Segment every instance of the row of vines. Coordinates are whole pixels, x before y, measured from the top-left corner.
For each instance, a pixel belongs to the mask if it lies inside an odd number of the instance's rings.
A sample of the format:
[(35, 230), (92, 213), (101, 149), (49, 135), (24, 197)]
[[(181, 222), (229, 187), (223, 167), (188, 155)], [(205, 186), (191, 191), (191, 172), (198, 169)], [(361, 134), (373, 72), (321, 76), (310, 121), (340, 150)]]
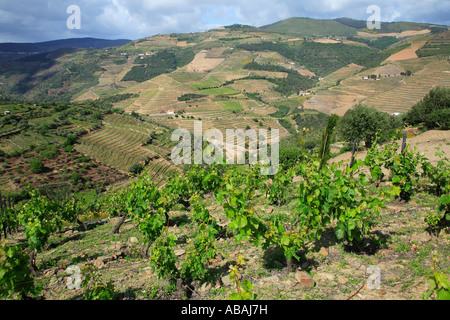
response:
[[(131, 219), (146, 239), (142, 252), (159, 278), (167, 280), (179, 287), (189, 286), (192, 281), (204, 281), (211, 261), (217, 258), (217, 241), (222, 237), (233, 237), (238, 247), (234, 263), (230, 268), (230, 277), (235, 289), (229, 299), (254, 299), (253, 285), (240, 274), (244, 257), (240, 249), (247, 244), (265, 249), (272, 245), (280, 248), (286, 257), (288, 271), (293, 271), (294, 262), (302, 259), (307, 243), (320, 238), (325, 230), (332, 229), (337, 240), (351, 245), (360, 250), (363, 242), (388, 198), (396, 197), (400, 201), (408, 201), (419, 183), (419, 179), (426, 180), (440, 200), (439, 209), (425, 218), (430, 230), (436, 233), (450, 221), (450, 163), (444, 154), (438, 152), (440, 159), (434, 166), (422, 154), (408, 148), (400, 152), (396, 142), (383, 146), (374, 143), (364, 160), (356, 160), (351, 167), (343, 163), (322, 163), (319, 154), (305, 153), (300, 161), (290, 168), (283, 168), (276, 176), (264, 176), (260, 174), (260, 165), (250, 166), (192, 166), (184, 174), (171, 177), (166, 185), (159, 189), (147, 175), (140, 176), (128, 188), (106, 195), (93, 204), (88, 205), (68, 196), (64, 202), (57, 202), (35, 192), (29, 201), (19, 208), (5, 211), (0, 220), (2, 229), (7, 225), (10, 229), (24, 231), (27, 243), (22, 246), (2, 244), (0, 250), (0, 298), (25, 298), (38, 294), (38, 289), (33, 282), (33, 276), (37, 269), (35, 260), (40, 250), (44, 249), (50, 236), (62, 231), (64, 223), (78, 223), (82, 229), (87, 227), (78, 219), (82, 213), (88, 210), (103, 210), (116, 217), (121, 217), (113, 232), (118, 233), (125, 219)], [(194, 238), (189, 241), (185, 256), (179, 262), (174, 250), (180, 239), (169, 231), (172, 209), (181, 203), (189, 213), (189, 218), (196, 231)], [(291, 189), (297, 200), (296, 209), (289, 215), (272, 215), (268, 217), (262, 216), (255, 207), (254, 199), (256, 194), (264, 194), (271, 204), (280, 206), (286, 202)], [(449, 278), (437, 270), (430, 279), (430, 290), (423, 297), (430, 297), (434, 293), (438, 299), (450, 298)], [(213, 197), (222, 207), (226, 217), (223, 224), (204, 202), (206, 195)], [(388, 182), (389, 188), (377, 188), (382, 179)], [(86, 296), (92, 298), (92, 291), (87, 291)]]

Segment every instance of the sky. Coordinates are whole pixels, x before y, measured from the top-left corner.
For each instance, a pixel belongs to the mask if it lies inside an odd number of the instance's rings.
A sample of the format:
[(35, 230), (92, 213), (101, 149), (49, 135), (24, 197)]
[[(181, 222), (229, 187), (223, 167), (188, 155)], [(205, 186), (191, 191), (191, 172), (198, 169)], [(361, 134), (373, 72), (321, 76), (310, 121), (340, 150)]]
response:
[[(367, 12), (368, 6), (375, 5), (380, 8), (381, 21), (389, 22), (398, 21), (419, 22), (450, 25), (450, 0), (296, 0), (140, 0), (0, 0), (0, 42), (36, 42), (77, 37), (91, 37), (109, 39), (127, 39), (134, 40), (158, 34), (197, 32), (231, 24), (245, 24), (259, 27), (292, 17), (302, 17), (326, 19), (345, 17), (362, 20), (367, 20), (373, 12)], [(79, 7), (79, 13), (70, 9), (74, 6)]]

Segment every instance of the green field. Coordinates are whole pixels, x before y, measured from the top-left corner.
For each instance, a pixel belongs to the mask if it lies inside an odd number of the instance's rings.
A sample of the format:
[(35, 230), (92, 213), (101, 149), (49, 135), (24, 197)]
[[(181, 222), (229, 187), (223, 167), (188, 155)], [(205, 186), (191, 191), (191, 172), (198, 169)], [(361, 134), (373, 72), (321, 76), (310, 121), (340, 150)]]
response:
[(235, 101), (220, 101), (218, 102), (217, 102), (224, 110), (232, 112), (235, 112), (243, 110), (243, 108), (239, 102)]
[(215, 95), (235, 95), (240, 93), (240, 92), (234, 89), (227, 87), (221, 87), (219, 88), (209, 89), (201, 90), (200, 92), (204, 94)]
[(208, 79), (198, 83), (191, 84), (192, 87), (202, 90), (202, 89), (211, 88), (217, 87), (221, 85), (222, 85), (222, 81), (213, 76), (212, 76), (208, 78)]

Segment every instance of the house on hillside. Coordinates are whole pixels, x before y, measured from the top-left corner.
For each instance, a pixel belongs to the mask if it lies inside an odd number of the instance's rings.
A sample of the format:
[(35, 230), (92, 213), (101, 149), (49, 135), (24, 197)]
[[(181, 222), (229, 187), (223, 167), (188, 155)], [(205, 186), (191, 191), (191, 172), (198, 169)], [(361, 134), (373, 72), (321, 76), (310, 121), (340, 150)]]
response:
[(169, 109), (167, 112), (167, 114), (171, 115), (175, 114), (175, 110), (173, 109)]
[(299, 92), (299, 94), (297, 95), (302, 96), (308, 96), (312, 93), (308, 92)]
[(7, 115), (11, 114), (11, 112), (9, 111), (5, 111), (4, 114)]

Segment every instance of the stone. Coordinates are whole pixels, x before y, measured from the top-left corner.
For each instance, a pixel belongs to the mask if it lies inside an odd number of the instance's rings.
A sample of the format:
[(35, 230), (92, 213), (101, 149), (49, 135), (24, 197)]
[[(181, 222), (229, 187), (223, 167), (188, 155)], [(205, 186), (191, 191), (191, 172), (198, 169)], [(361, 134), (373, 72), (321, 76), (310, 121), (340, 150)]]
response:
[(186, 252), (185, 250), (181, 249), (176, 249), (178, 250), (174, 250), (175, 256), (179, 257), (180, 256), (184, 255)]
[(121, 250), (122, 246), (123, 245), (119, 242), (112, 244), (109, 248), (110, 251), (116, 251)]
[(339, 276), (338, 279), (338, 283), (339, 283), (343, 285), (347, 283), (348, 281), (349, 280), (345, 277)]
[(199, 289), (199, 291), (203, 293), (209, 291), (211, 288), (212, 287), (211, 284), (207, 283), (204, 283)]
[(321, 280), (325, 280), (334, 281), (335, 277), (335, 276), (329, 273), (323, 272), (318, 272), (315, 276), (315, 277), (318, 281)]
[(394, 250), (390, 249), (386, 249), (384, 250), (380, 250), (380, 254), (384, 257), (388, 257), (393, 255), (394, 254)]
[(269, 214), (273, 213), (274, 209), (273, 207), (268, 207), (270, 208), (266, 209), (266, 213)]
[(103, 268), (105, 264), (101, 258), (99, 258), (94, 261), (94, 266), (99, 269)]
[(55, 274), (56, 270), (57, 269), (51, 269), (46, 271), (45, 271), (44, 275), (46, 276), (44, 277), (51, 277)]
[(279, 276), (274, 275), (274, 276), (264, 278), (260, 280), (260, 285), (262, 285), (267, 283), (274, 284), (272, 283), (277, 283), (281, 280), (277, 277)]
[(130, 239), (128, 240), (130, 244), (139, 243), (139, 241), (137, 237), (130, 237), (132, 238), (128, 238)]
[(422, 232), (424, 233), (417, 234), (413, 234), (410, 239), (411, 242), (421, 243), (430, 241), (431, 240), (431, 236), (426, 232)]
[(297, 271), (294, 276), (298, 283), (304, 287), (306, 287), (310, 288), (315, 286), (315, 282), (306, 272), (298, 271)]
[(221, 283), (222, 281), (223, 286), (231, 286), (232, 283), (230, 278), (229, 275), (225, 275), (227, 276), (223, 276), (221, 279)]
[(328, 256), (328, 252), (326, 248), (322, 247), (319, 252), (319, 254), (321, 254), (323, 256)]
[(282, 282), (280, 282), (280, 284), (286, 287), (292, 287), (298, 284), (298, 281), (297, 280), (293, 278), (290, 278)]

